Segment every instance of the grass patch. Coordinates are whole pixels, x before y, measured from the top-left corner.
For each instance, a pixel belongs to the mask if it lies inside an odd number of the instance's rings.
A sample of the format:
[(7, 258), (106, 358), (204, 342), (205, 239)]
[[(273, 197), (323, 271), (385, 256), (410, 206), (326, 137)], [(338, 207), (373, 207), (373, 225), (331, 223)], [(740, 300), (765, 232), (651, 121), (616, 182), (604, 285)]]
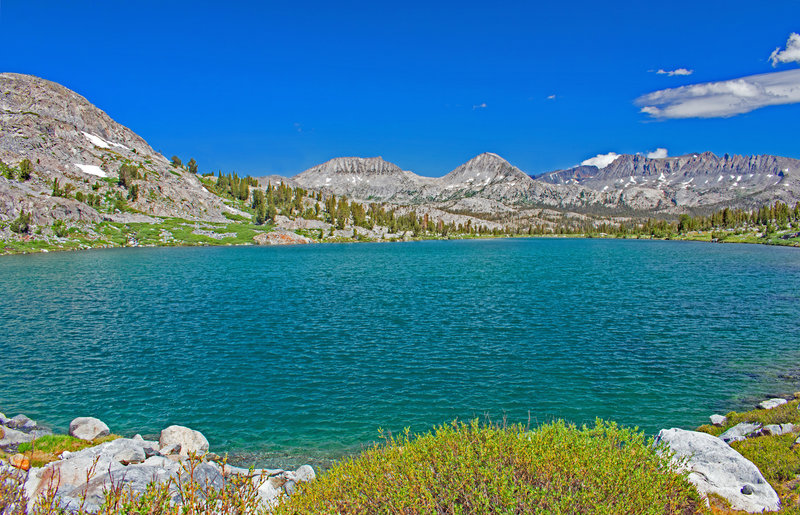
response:
[(313, 482), (300, 486), (297, 493), (278, 507), (275, 513), (543, 513), (672, 514), (695, 513), (703, 508), (699, 496), (683, 475), (671, 470), (668, 456), (658, 454), (642, 433), (599, 420), (594, 427), (577, 428), (560, 421), (541, 426), (531, 432), (522, 426), (498, 427), (471, 422), (467, 424), (456, 422), (438, 427), (432, 432), (414, 438), (406, 433), (367, 450), (359, 456), (339, 463)]
[(121, 438), (117, 435), (110, 435), (91, 441), (85, 441), (69, 435), (45, 435), (31, 442), (23, 443), (19, 445), (18, 452), (25, 454), (30, 457), (31, 466), (36, 467), (40, 467), (47, 463), (58, 460), (61, 453), (65, 451), (74, 452), (106, 442)]

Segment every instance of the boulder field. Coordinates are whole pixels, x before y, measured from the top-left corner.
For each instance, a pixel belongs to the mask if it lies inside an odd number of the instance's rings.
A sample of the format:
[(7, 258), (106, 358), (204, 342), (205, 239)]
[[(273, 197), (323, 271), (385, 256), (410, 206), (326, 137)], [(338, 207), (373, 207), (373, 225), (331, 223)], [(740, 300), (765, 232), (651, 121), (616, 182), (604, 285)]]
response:
[[(172, 485), (193, 481), (201, 488), (220, 488), (235, 475), (251, 480), (258, 494), (259, 501), (266, 507), (275, 506), (282, 496), (292, 495), (298, 483), (313, 480), (316, 476), (312, 466), (304, 465), (296, 470), (270, 469), (245, 469), (228, 465), (215, 454), (209, 452), (209, 441), (198, 431), (174, 424), (161, 431), (158, 441), (146, 440), (139, 435), (129, 438), (118, 438), (74, 452), (62, 451), (57, 460), (31, 469), (29, 457), (20, 453), (14, 454), (4, 463), (0, 463), (0, 473), (24, 473), (22, 484), (30, 512), (39, 496), (53, 493), (59, 504), (69, 511), (99, 511), (108, 488), (121, 486), (137, 494), (144, 493), (149, 483), (155, 482), (163, 484), (172, 481)], [(0, 413), (1, 428), (0, 449), (6, 452), (16, 452), (19, 445), (51, 433), (23, 415), (8, 419)], [(88, 441), (110, 435), (109, 427), (98, 419), (91, 417), (78, 417), (69, 424), (69, 435)], [(171, 491), (175, 504), (180, 502), (180, 489), (172, 487)]]

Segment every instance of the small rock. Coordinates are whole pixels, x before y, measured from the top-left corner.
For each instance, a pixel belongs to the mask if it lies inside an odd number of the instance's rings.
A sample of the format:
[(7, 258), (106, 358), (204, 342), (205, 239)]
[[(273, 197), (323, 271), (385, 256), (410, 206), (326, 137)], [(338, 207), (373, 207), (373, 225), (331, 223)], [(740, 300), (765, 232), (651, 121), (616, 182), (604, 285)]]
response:
[(191, 453), (204, 454), (209, 450), (209, 443), (202, 433), (183, 426), (174, 425), (162, 430), (159, 440), (159, 445), (162, 449), (176, 445), (180, 446), (179, 453), (183, 456), (187, 456)]
[(208, 452), (204, 457), (205, 460), (210, 461), (217, 462), (221, 461), (221, 457), (217, 454), (212, 452)]
[(107, 425), (99, 419), (92, 417), (78, 417), (71, 421), (69, 428), (69, 433), (70, 435), (86, 441), (90, 441), (109, 435), (110, 431)]
[(144, 441), (143, 437), (139, 434), (137, 434), (132, 437), (132, 440), (141, 442)]
[(282, 488), (275, 486), (270, 480), (266, 480), (257, 488), (258, 495), (262, 503), (263, 503), (269, 507), (273, 507), (277, 505), (283, 492)]
[(755, 436), (779, 436), (794, 432), (795, 426), (789, 422), (784, 424), (773, 424), (764, 426), (761, 430), (749, 435), (750, 437)]
[(787, 403), (788, 401), (782, 398), (772, 398), (761, 402), (757, 406), (762, 409), (772, 409)]
[(296, 481), (301, 482), (306, 482), (314, 480), (316, 476), (314, 469), (309, 465), (303, 465), (296, 470), (294, 474)]
[(800, 446), (800, 436), (798, 436), (798, 437), (794, 442), (791, 447), (792, 450), (797, 447)]
[(284, 485), (283, 487), (286, 494), (290, 496), (293, 495), (294, 492), (296, 488), (296, 482), (292, 480), (288, 480)]
[(718, 414), (714, 414), (709, 417), (712, 424), (712, 425), (717, 426), (724, 426), (727, 422), (727, 417)]
[(115, 454), (114, 459), (125, 465), (136, 464), (144, 462), (146, 458), (144, 450), (140, 447), (134, 445), (125, 448)]
[(753, 433), (760, 430), (762, 426), (758, 423), (743, 422), (736, 425), (719, 435), (719, 438), (726, 443), (730, 444), (732, 442), (744, 440)]
[(749, 485), (744, 485), (740, 490), (742, 494), (747, 495), (752, 495), (754, 492), (753, 488)]
[(4, 426), (12, 419), (7, 418), (3, 413), (0, 413), (0, 426)]
[(13, 467), (27, 471), (30, 467), (30, 461), (25, 455), (17, 453), (19, 454), (15, 454), (9, 458), (9, 462)]
[(158, 454), (165, 456), (173, 455), (181, 453), (181, 444), (174, 444), (172, 445), (166, 446), (159, 449)]

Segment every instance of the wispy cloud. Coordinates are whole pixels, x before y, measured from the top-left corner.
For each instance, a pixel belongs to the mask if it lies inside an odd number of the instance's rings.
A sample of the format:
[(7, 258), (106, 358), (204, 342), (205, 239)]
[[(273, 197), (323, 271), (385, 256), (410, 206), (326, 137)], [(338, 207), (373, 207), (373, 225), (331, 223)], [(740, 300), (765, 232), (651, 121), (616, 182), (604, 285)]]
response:
[(641, 108), (641, 112), (660, 119), (681, 118), (703, 118), (726, 117), (749, 112), (762, 107), (773, 105), (791, 104), (800, 102), (800, 70), (787, 71), (755, 75), (724, 81), (703, 83), (656, 91), (639, 97), (635, 102)]
[(614, 152), (610, 152), (606, 154), (599, 154), (592, 158), (582, 161), (580, 165), (589, 166), (595, 166), (600, 169), (604, 168), (609, 165), (619, 157), (621, 156)]
[(670, 70), (658, 69), (655, 73), (660, 75), (677, 76), (687, 76), (692, 74), (693, 70), (688, 69), (684, 68), (678, 68), (674, 70)]
[(553, 94), (546, 97), (549, 100), (555, 100), (557, 95)]
[(473, 105), (472, 109), (474, 110), (486, 108), (487, 106), (486, 102), (476, 105)]
[(668, 157), (668, 153), (666, 148), (658, 148), (653, 151), (647, 153), (646, 156), (647, 158), (656, 159), (662, 159)]
[(783, 51), (779, 47), (774, 50), (769, 57), (773, 67), (776, 67), (778, 63), (800, 62), (800, 34), (796, 33), (791, 33), (786, 43), (786, 47)]

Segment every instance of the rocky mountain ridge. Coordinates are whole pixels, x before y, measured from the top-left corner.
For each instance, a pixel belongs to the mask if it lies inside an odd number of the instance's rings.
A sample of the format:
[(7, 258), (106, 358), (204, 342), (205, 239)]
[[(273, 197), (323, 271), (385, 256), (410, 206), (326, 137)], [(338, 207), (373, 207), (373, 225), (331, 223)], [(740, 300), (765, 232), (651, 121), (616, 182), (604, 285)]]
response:
[(421, 177), (379, 158), (337, 158), (292, 177), (292, 183), (307, 188), (363, 200), (417, 204), (431, 204), (449, 209), (499, 212), (534, 207), (542, 207), (575, 210), (631, 211), (677, 213), (723, 205), (747, 208), (778, 200), (791, 204), (800, 200), (800, 160), (776, 156), (717, 156), (707, 153), (658, 159), (635, 155), (622, 155), (606, 167), (580, 166), (530, 177), (495, 153), (483, 153), (439, 178)]

